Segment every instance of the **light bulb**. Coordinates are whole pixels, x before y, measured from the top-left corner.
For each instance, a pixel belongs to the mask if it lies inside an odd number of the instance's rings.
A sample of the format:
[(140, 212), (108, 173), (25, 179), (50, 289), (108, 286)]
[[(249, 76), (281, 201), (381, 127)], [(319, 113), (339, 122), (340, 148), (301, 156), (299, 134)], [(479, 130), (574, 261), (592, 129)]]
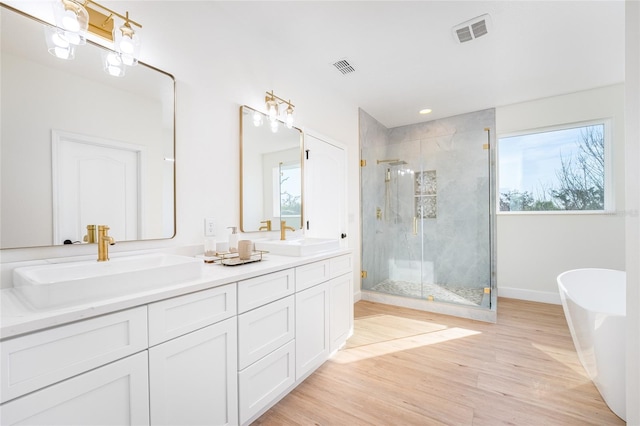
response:
[(271, 122), (270, 127), (272, 132), (275, 133), (278, 131), (278, 121), (276, 120), (272, 121)]
[(134, 50), (134, 45), (133, 41), (130, 36), (125, 35), (120, 42), (119, 46), (122, 53), (128, 54), (132, 54)]
[(63, 30), (68, 41), (72, 44), (77, 45), (81, 45), (86, 43), (86, 34), (88, 30), (89, 20), (89, 15), (82, 3), (76, 0), (61, 0), (53, 3), (54, 14), (56, 26)]
[(293, 126), (293, 110), (291, 106), (289, 106), (286, 111), (286, 125), (290, 130)]
[(62, 17), (62, 26), (65, 30), (75, 32), (79, 31), (80, 27), (80, 23), (79, 23), (77, 14), (70, 10), (66, 10)]

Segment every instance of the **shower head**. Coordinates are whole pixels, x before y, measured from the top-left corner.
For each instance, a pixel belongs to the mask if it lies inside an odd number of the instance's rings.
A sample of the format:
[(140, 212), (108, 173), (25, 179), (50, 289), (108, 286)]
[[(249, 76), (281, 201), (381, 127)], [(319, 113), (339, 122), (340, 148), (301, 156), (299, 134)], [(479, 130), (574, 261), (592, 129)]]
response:
[(383, 163), (387, 164), (391, 166), (396, 166), (403, 165), (407, 164), (407, 162), (403, 160), (397, 159), (386, 159), (384, 160), (377, 160), (377, 164), (381, 164)]

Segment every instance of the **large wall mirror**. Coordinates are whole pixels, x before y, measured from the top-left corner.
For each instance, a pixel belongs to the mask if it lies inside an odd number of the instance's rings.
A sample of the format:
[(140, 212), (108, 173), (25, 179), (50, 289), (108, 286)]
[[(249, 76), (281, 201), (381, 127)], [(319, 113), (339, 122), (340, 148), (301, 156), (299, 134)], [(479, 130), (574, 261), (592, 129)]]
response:
[(242, 232), (253, 232), (266, 229), (266, 222), (270, 220), (272, 230), (279, 230), (281, 221), (285, 221), (286, 225), (299, 230), (302, 226), (303, 201), (302, 196), (302, 130), (295, 128), (287, 128), (282, 122), (276, 121), (274, 125), (265, 114), (243, 105), (240, 110), (241, 141), (240, 145), (241, 179), (241, 213), (240, 224)]
[(175, 81), (171, 75), (141, 63), (134, 67), (127, 67), (125, 77), (112, 77), (102, 69), (104, 48), (90, 42), (78, 47), (73, 61), (60, 59), (48, 53), (44, 35), (46, 24), (4, 5), (0, 8), (1, 20), (1, 152), (1, 214), (0, 245), (1, 249), (82, 243), (88, 225), (105, 224), (111, 226), (110, 234), (118, 241), (172, 238), (175, 233)]

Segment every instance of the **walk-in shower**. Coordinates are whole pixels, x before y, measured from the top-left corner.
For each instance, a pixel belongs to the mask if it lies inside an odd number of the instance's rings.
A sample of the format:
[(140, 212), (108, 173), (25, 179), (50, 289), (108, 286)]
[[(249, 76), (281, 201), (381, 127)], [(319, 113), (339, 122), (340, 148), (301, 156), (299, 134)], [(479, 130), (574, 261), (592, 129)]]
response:
[(362, 299), (382, 302), (490, 321), (495, 321), (495, 261), (493, 241), (495, 216), (491, 183), (494, 175), (491, 129), (495, 128), (494, 110), (487, 110), (475, 113), (413, 125), (387, 129), (362, 110), (360, 114), (361, 156), (363, 160), (361, 171), (362, 240)]

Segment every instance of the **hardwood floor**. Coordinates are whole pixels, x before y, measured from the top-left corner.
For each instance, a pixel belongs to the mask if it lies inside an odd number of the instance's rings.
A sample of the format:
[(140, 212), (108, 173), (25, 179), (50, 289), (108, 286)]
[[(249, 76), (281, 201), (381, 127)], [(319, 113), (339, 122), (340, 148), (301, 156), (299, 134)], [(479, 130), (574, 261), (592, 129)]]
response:
[(254, 425), (543, 425), (621, 425), (625, 423), (611, 412), (586, 374), (577, 357), (562, 310), (561, 306), (500, 298), (498, 305), (498, 323), (491, 324), (363, 301), (355, 304), (355, 333), (346, 346), (275, 406), (256, 421)]

